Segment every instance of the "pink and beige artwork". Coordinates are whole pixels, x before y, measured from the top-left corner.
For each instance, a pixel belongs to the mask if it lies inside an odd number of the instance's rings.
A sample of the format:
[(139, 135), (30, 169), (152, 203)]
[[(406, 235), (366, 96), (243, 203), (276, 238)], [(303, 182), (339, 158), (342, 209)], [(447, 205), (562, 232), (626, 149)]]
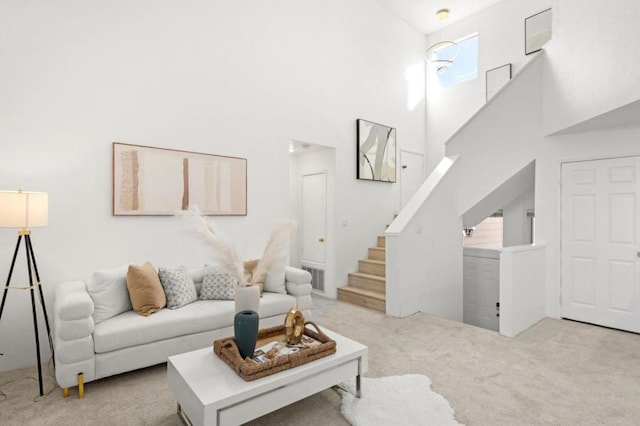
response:
[(222, 156), (113, 142), (113, 215), (171, 215), (186, 209), (192, 204), (196, 204), (205, 215), (247, 215), (247, 159)]

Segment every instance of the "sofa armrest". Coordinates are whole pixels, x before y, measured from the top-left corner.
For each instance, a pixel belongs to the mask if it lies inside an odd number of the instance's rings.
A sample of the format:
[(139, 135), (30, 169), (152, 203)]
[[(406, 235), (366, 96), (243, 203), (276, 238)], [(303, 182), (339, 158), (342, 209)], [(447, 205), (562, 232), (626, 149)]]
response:
[(285, 270), (285, 280), (287, 283), (302, 284), (311, 284), (311, 274), (307, 271), (298, 268), (287, 266)]
[(59, 283), (55, 288), (53, 309), (54, 315), (53, 338), (56, 366), (56, 379), (61, 388), (66, 388), (77, 384), (77, 375), (83, 372), (85, 383), (95, 379), (95, 358), (93, 336), (94, 324), (92, 316), (94, 309), (94, 305), (84, 282), (80, 281)]
[(296, 298), (296, 309), (300, 310), (306, 318), (310, 319), (311, 315), (311, 308), (312, 302), (311, 295), (312, 291), (311, 278), (311, 274), (307, 271), (297, 268), (288, 266), (285, 270), (285, 284), (287, 292), (288, 293)]

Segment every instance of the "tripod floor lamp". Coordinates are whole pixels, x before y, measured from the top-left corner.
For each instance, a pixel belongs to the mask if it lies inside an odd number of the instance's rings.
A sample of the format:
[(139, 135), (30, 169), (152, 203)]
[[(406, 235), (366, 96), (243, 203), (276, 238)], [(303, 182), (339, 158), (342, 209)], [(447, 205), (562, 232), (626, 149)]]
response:
[[(11, 263), (0, 307), (0, 321), (2, 315), (9, 290), (26, 290), (30, 291), (36, 348), (38, 376), (40, 396), (44, 394), (43, 387), (40, 346), (36, 305), (36, 289), (38, 294), (47, 331), (51, 351), (53, 355), (53, 348), (49, 323), (45, 305), (44, 297), (32, 244), (30, 227), (46, 226), (48, 222), (48, 194), (39, 192), (29, 192), (21, 191), (0, 191), (0, 227), (19, 228), (17, 242)], [(9, 286), (20, 247), (22, 241), (24, 241), (29, 282), (29, 286), (25, 287)]]

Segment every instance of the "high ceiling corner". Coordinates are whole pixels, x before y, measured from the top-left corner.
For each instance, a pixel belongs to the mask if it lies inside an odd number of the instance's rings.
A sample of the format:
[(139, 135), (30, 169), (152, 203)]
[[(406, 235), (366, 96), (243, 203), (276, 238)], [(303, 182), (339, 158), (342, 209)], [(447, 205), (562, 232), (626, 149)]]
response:
[(441, 9), (450, 9), (450, 14), (447, 20), (447, 25), (463, 19), (502, 0), (499, 0), (433, 0), (377, 0), (388, 9), (404, 20), (409, 24), (424, 34), (428, 34), (438, 30), (441, 24), (436, 17), (436, 12)]

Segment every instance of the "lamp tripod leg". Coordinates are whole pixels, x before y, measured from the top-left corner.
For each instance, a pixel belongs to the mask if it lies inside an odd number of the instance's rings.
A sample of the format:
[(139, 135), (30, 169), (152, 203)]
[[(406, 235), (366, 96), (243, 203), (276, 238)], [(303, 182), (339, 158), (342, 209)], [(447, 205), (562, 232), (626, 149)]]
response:
[(33, 265), (31, 255), (29, 248), (29, 235), (26, 235), (25, 239), (28, 274), (29, 275), (30, 293), (32, 306), (32, 310), (34, 326), (34, 330), (36, 346), (37, 364), (40, 396), (44, 395), (43, 387), (41, 359), (38, 327), (37, 323), (36, 304), (32, 268)]
[(0, 319), (1, 319), (4, 308), (7, 295), (9, 288), (9, 286), (14, 268), (22, 237), (22, 235), (19, 235), (14, 253), (12, 260), (11, 265), (5, 287), (4, 289), (2, 301), (0, 305)]
[(53, 362), (55, 369), (55, 357), (53, 344), (51, 331), (48, 318), (44, 297), (42, 287), (40, 283), (40, 279), (36, 261), (31, 240), (30, 235), (26, 235), (25, 239), (28, 251), (32, 260), (33, 265), (33, 269), (35, 273), (36, 281), (38, 284), (38, 288), (40, 300), (44, 316), (45, 324), (47, 330), (47, 334)]

